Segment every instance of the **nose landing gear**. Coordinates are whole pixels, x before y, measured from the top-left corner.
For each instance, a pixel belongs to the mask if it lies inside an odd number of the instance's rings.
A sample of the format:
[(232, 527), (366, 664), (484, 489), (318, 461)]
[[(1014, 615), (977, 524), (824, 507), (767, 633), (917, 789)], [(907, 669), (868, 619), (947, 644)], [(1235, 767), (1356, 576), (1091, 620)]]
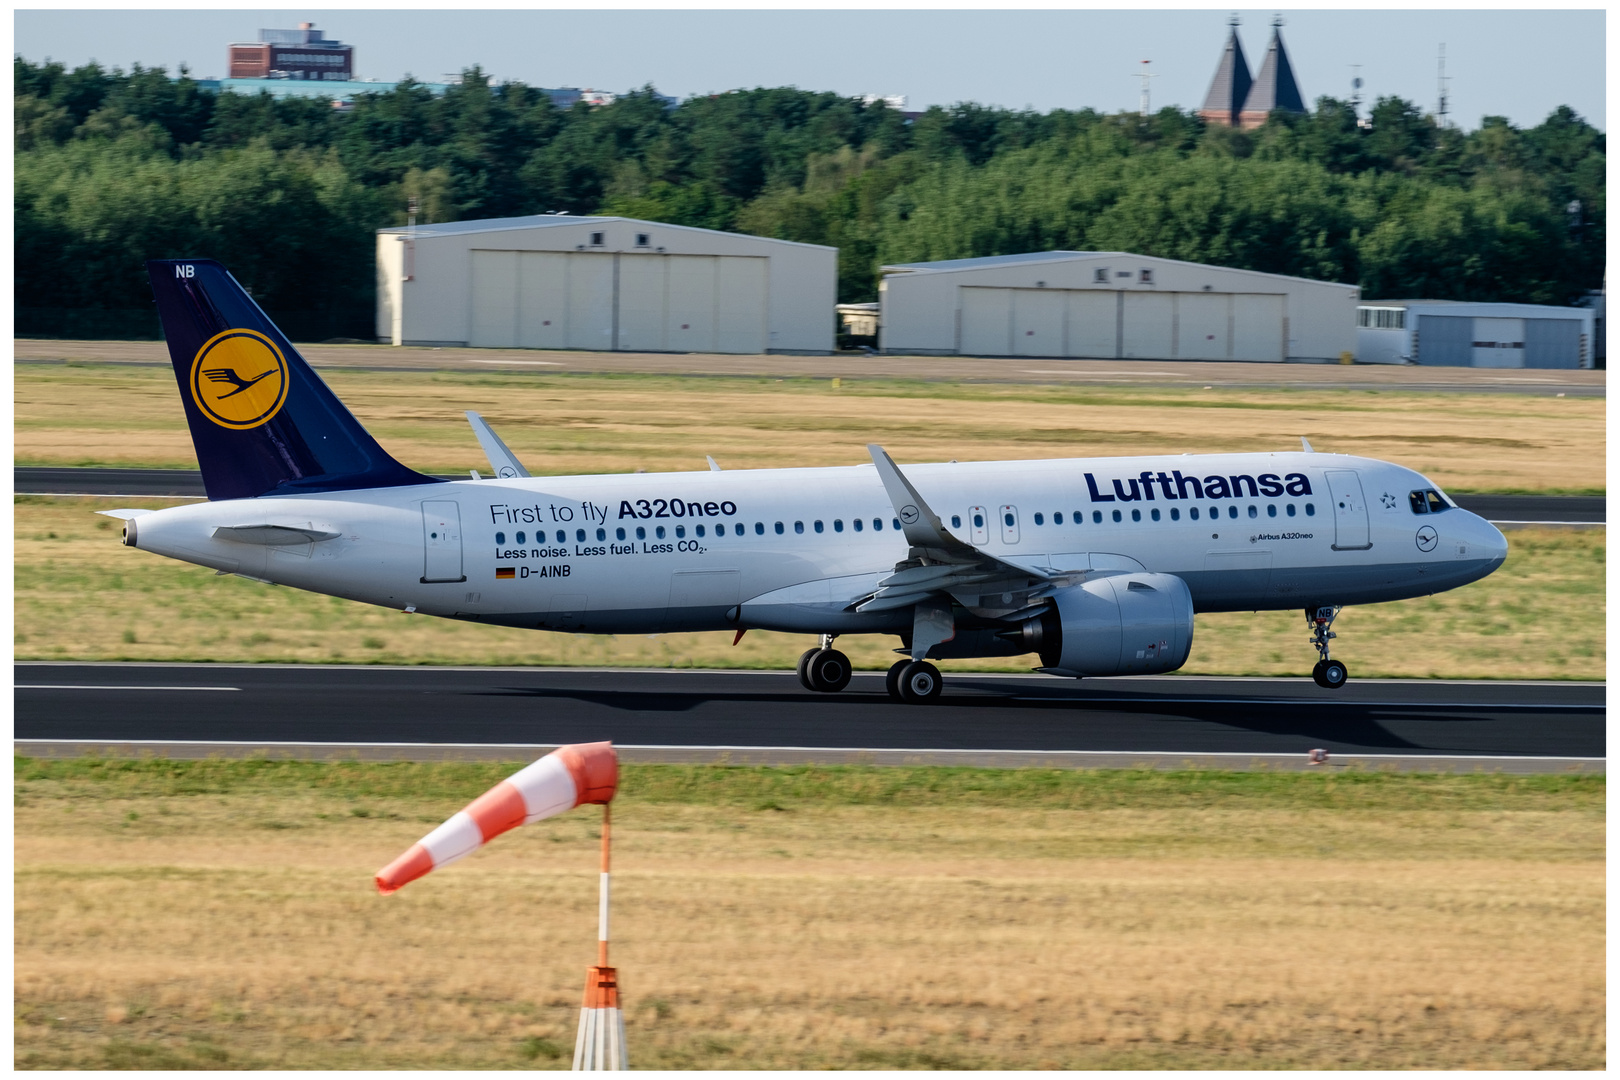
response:
[(1305, 609), (1305, 616), (1312, 631), (1311, 644), (1317, 649), (1320, 658), (1313, 670), (1313, 679), (1317, 685), (1327, 689), (1338, 689), (1348, 681), (1348, 668), (1341, 662), (1330, 658), (1329, 641), (1338, 636), (1330, 628), (1342, 609), (1343, 604)]

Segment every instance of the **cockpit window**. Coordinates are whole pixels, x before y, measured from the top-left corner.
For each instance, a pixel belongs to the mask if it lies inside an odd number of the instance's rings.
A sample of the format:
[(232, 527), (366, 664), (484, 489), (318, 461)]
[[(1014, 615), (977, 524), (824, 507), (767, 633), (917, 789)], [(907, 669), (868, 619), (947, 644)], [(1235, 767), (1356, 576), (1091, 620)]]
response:
[(1416, 514), (1437, 513), (1450, 509), (1450, 506), (1437, 491), (1430, 489), (1412, 491), (1409, 495), (1412, 512)]

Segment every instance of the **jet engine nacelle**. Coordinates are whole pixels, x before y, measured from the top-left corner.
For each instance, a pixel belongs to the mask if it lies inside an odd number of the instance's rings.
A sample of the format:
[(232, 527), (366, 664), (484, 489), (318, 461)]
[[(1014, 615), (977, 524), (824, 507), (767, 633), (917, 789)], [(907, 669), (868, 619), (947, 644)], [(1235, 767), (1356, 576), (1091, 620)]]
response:
[(1030, 637), (1037, 637), (1044, 672), (1075, 677), (1165, 673), (1181, 668), (1190, 654), (1194, 625), (1194, 612), (1189, 587), (1180, 577), (1159, 573), (1133, 573), (1091, 579), (1054, 595), (1055, 609), (1029, 628)]

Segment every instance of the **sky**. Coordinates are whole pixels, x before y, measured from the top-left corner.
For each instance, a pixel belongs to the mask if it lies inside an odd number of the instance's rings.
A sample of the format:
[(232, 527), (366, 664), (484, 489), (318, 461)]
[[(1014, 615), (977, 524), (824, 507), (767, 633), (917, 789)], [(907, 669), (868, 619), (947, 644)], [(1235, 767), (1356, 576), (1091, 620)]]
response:
[[(255, 40), (260, 28), (290, 28), (309, 20), (329, 36), (355, 46), (357, 75), (390, 82), (408, 74), (429, 83), (476, 64), (495, 77), (546, 87), (572, 86), (620, 92), (647, 84), (681, 98), (739, 88), (791, 86), (846, 95), (907, 95), (910, 110), (967, 101), (1012, 108), (1134, 110), (1140, 105), (1142, 60), (1150, 60), (1152, 107), (1199, 108), (1219, 60), (1231, 12), (1224, 10), (782, 10), (610, 10), (274, 9), (110, 10), (80, 9), (14, 10), (14, 53), (32, 61), (160, 66), (174, 73), (183, 62), (196, 77), (222, 76), (228, 42)], [(1324, 94), (1346, 99), (1359, 72), (1365, 103), (1393, 94), (1433, 111), (1438, 93), (1438, 52), (1443, 43), (1452, 123), (1469, 130), (1490, 114), (1530, 127), (1566, 103), (1598, 128), (1605, 128), (1605, 13), (1601, 10), (1309, 10), (1282, 11), (1282, 33), (1307, 103)], [(1256, 74), (1271, 34), (1272, 11), (1240, 11), (1239, 37)]]

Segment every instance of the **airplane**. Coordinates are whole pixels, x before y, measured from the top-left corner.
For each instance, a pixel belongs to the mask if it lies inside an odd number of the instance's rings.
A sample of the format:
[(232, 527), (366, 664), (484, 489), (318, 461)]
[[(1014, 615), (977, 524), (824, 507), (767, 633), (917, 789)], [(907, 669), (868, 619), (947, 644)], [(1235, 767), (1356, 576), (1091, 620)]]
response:
[(710, 457), (703, 472), (534, 477), (478, 415), (467, 415), (496, 475), (454, 481), (417, 473), (394, 459), (369, 435), (221, 263), (205, 259), (148, 262), (147, 266), (209, 501), (166, 509), (103, 511), (124, 520), (123, 544), (225, 573), (415, 613), (486, 624), (576, 633), (639, 633), (768, 630), (818, 635), (797, 666), (805, 689), (837, 693), (850, 683), (851, 663), (833, 644), (843, 634), (892, 634), (902, 643), (885, 685), (892, 698), (917, 705), (939, 700), (943, 681), (932, 660), (1038, 655), (1042, 672), (1076, 678), (1172, 673), (1189, 659), (1196, 612), (1303, 609), (1318, 658), (1312, 678), (1326, 690), (1346, 685), (1348, 668), (1329, 651), (1341, 608), (1436, 594), (1486, 577), (1506, 560), (1505, 537), (1417, 472), (1385, 461), (1314, 451), (1304, 439), (1298, 451), (898, 465), (880, 445), (869, 445), (870, 463), (842, 467), (723, 471)]

